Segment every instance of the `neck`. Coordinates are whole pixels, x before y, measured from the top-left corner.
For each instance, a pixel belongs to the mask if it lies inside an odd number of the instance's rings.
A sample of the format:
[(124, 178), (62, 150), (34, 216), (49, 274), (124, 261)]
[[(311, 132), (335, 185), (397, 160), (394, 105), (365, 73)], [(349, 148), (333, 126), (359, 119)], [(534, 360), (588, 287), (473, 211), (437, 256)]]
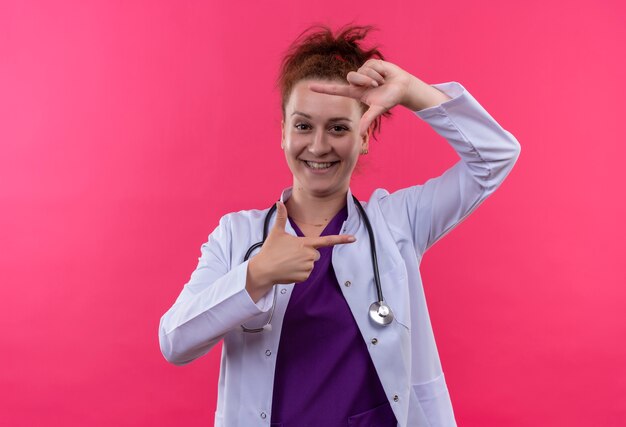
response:
[(327, 223), (331, 219), (345, 206), (346, 200), (347, 190), (328, 196), (317, 196), (300, 191), (298, 191), (298, 187), (294, 185), (291, 197), (287, 200), (286, 205), (288, 213), (297, 223), (300, 222), (307, 224), (320, 224)]

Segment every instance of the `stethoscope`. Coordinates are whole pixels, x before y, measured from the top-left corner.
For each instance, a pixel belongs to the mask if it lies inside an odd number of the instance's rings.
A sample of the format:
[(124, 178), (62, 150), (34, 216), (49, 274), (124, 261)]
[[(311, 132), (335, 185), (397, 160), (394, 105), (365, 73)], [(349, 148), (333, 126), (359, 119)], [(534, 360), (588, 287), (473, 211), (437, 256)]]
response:
[[(374, 236), (372, 228), (364, 209), (356, 197), (353, 195), (353, 199), (365, 223), (368, 232), (374, 276), (378, 300), (372, 303), (369, 308), (369, 316), (377, 325), (389, 325), (393, 320), (394, 316), (392, 311), (388, 305), (384, 301), (380, 279), (378, 267)], [(276, 209), (276, 203), (270, 209), (265, 217), (263, 235), (262, 241), (256, 243), (249, 248), (244, 257), (244, 262), (248, 260), (254, 250), (262, 246), (267, 238), (270, 219)], [(275, 291), (269, 318), (264, 326), (257, 328), (247, 328), (242, 323), (241, 327), (244, 332), (253, 333), (257, 333), (266, 330), (271, 330), (271, 322), (276, 305), (278, 292)]]

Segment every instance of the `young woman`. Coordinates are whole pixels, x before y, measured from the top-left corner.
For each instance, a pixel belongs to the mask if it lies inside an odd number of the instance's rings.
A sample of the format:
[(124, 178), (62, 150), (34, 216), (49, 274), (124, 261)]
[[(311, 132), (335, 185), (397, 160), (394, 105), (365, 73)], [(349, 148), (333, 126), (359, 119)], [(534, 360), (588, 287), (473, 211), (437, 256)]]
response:
[[(312, 27), (294, 42), (284, 59), (279, 79), (282, 96), (282, 148), (294, 180), (271, 209), (243, 211), (225, 215), (202, 247), (198, 265), (173, 306), (162, 316), (159, 332), (161, 350), (168, 361), (181, 366), (205, 354), (223, 339), (215, 426), (383, 426), (455, 426), (453, 411), (431, 327), (418, 266), (425, 252), (480, 205), (504, 180), (519, 156), (520, 146), (514, 137), (501, 127), (458, 82), (430, 85), (384, 59), (377, 49), (365, 50), (360, 45), (371, 27), (351, 26), (334, 35), (328, 27)], [(412, 110), (455, 148), (461, 159), (438, 178), (391, 193), (378, 188), (365, 204), (358, 201), (350, 192), (350, 179), (360, 156), (367, 154), (372, 132), (378, 129), (381, 117), (398, 105)]]

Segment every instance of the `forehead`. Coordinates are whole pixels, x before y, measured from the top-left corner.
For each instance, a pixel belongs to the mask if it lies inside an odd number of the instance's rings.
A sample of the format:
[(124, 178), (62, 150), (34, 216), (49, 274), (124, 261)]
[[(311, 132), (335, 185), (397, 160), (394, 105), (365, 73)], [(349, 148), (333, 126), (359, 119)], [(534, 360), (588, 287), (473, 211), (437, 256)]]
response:
[(345, 84), (341, 82), (325, 80), (314, 80), (308, 79), (299, 81), (293, 88), (285, 108), (285, 112), (288, 118), (296, 111), (307, 114), (315, 118), (338, 117), (343, 116), (352, 117), (356, 117), (360, 116), (361, 111), (359, 102), (354, 99), (342, 96), (324, 94), (312, 91), (308, 89), (308, 85), (313, 82), (339, 84)]

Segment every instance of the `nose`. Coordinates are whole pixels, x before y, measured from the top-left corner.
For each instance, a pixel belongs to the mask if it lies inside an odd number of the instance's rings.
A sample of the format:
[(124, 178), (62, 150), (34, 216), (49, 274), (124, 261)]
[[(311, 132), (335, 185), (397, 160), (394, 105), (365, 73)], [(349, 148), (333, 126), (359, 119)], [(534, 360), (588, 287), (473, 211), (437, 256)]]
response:
[(318, 128), (315, 132), (312, 140), (309, 146), (309, 152), (310, 152), (317, 157), (321, 157), (332, 150), (331, 146), (327, 140), (327, 136), (323, 130)]

